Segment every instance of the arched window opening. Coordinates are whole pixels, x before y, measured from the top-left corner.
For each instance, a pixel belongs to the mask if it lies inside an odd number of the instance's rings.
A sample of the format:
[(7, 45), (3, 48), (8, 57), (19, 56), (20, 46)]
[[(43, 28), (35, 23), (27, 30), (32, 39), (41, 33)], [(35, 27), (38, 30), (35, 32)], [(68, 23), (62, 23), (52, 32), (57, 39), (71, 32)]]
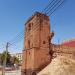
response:
[(28, 31), (31, 31), (33, 27), (33, 23), (29, 23), (28, 26)]
[(43, 41), (43, 45), (44, 44), (47, 42)]
[(30, 40), (28, 40), (28, 46), (30, 49)]
[(28, 26), (30, 32), (31, 29), (31, 24), (30, 22)]

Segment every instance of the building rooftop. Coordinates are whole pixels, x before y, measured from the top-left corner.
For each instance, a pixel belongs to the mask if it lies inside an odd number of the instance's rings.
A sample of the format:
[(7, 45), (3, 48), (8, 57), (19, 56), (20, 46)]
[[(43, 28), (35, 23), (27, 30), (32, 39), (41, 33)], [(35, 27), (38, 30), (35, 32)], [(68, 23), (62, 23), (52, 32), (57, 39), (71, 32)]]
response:
[(75, 39), (70, 39), (72, 40), (65, 41), (61, 44), (63, 45), (73, 47), (75, 47)]

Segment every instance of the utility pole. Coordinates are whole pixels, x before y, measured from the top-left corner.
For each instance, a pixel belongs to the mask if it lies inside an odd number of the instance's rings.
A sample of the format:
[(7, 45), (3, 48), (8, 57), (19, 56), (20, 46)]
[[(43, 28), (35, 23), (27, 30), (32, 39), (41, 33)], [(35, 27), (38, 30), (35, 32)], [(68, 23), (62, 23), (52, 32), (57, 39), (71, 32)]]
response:
[(7, 56), (9, 44), (7, 41), (6, 48), (6, 52), (5, 50), (6, 54), (5, 52), (5, 58), (3, 64), (2, 75), (5, 75), (5, 69), (7, 60)]

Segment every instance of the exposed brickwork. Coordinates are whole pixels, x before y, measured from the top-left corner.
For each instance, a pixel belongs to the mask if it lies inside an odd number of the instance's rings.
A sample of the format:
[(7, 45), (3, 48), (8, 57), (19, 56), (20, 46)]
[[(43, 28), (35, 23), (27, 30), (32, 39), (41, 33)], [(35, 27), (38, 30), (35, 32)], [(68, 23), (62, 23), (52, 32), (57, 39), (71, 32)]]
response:
[(52, 43), (52, 49), (54, 52), (53, 56), (55, 57), (60, 56), (65, 56), (75, 60), (75, 47), (66, 46), (64, 45), (65, 46), (61, 45), (53, 45)]
[(26, 22), (25, 27), (25, 32), (24, 43), (23, 58), (22, 68), (21, 72), (22, 70), (22, 75), (35, 75), (51, 62), (51, 59), (56, 57), (59, 56), (65, 56), (70, 58), (75, 59), (75, 49), (74, 47), (70, 47), (61, 45), (57, 45), (51, 44), (51, 40), (54, 35), (54, 34), (50, 32), (50, 28), (49, 17), (44, 14), (40, 13), (36, 12), (38, 13), (36, 13), (30, 17), (28, 21)]
[(24, 40), (25, 38), (24, 43), (23, 58), (22, 73), (22, 75), (26, 75), (24, 74), (29, 75), (33, 74), (31, 73), (36, 74), (32, 72), (36, 72), (37, 73), (38, 72), (51, 62), (51, 57), (49, 53), (50, 48), (49, 45), (49, 41), (51, 41), (52, 35), (51, 37), (52, 33), (50, 33), (50, 30), (49, 17), (43, 14), (36, 12), (38, 13), (36, 13), (31, 17), (29, 19), (26, 23), (25, 26), (25, 35)]

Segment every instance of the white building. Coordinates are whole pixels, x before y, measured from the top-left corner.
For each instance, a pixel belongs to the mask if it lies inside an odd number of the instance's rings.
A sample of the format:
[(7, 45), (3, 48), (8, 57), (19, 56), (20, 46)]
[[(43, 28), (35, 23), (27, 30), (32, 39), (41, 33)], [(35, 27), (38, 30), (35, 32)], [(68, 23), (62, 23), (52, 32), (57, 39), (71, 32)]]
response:
[(17, 53), (15, 54), (11, 54), (11, 56), (14, 56), (18, 58), (21, 64), (22, 62), (22, 53)]

